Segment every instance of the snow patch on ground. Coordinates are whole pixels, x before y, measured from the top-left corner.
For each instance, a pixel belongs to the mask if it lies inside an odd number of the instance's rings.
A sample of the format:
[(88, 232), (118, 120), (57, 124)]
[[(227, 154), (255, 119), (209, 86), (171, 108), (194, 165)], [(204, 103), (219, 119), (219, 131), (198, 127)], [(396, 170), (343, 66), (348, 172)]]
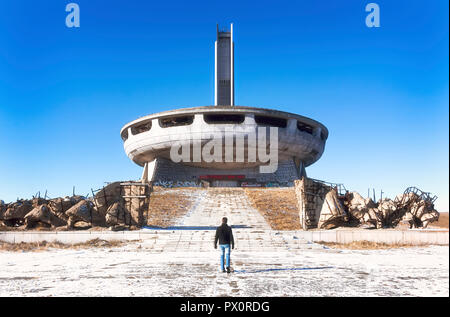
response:
[(300, 250), (285, 250), (266, 252), (263, 247), (253, 251), (233, 250), (232, 255), (232, 266), (236, 272), (229, 274), (218, 272), (218, 252), (214, 250), (201, 252), (185, 252), (181, 250), (174, 252), (156, 252), (146, 248), (145, 243), (140, 242), (113, 249), (53, 250), (42, 252), (0, 252), (0, 296), (220, 296), (224, 295), (233, 296), (449, 296), (449, 250), (447, 246), (363, 251), (325, 249), (316, 245)]

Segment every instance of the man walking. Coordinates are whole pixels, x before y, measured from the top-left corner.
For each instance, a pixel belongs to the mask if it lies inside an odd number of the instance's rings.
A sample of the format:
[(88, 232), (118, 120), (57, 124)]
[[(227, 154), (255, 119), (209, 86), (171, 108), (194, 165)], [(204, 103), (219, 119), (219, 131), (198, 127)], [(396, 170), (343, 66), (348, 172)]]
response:
[[(231, 227), (227, 225), (227, 218), (223, 216), (221, 226), (217, 228), (216, 232), (214, 246), (217, 250), (217, 243), (219, 240), (219, 244), (221, 253), (220, 263), (222, 272), (230, 273), (230, 244), (234, 250), (234, 240)], [(225, 251), (226, 253), (226, 270), (225, 272), (224, 261)]]

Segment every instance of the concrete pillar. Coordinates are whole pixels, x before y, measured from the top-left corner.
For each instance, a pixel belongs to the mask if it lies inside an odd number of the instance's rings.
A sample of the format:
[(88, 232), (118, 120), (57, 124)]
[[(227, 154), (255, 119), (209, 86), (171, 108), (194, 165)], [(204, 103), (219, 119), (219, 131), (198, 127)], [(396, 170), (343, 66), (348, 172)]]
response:
[(245, 125), (256, 125), (255, 118), (254, 119), (254, 114), (250, 113), (249, 113), (245, 114), (244, 126)]
[(162, 129), (159, 124), (159, 119), (155, 118), (156, 119), (152, 119), (152, 128), (151, 130), (157, 131), (162, 130)]
[(296, 166), (298, 179), (302, 179), (302, 177), (307, 177), (305, 166), (305, 164), (298, 158), (294, 158), (294, 162), (295, 166)]
[(204, 114), (202, 113), (198, 114), (195, 114), (194, 116), (194, 120), (192, 124), (193, 126), (198, 127), (202, 127), (205, 123), (204, 118)]
[(320, 139), (321, 135), (321, 131), (322, 131), (321, 127), (315, 127), (313, 130), (313, 136), (315, 137), (319, 137)]
[(158, 160), (159, 159), (154, 159), (153, 161), (145, 163), (143, 171), (141, 178), (141, 182), (144, 183), (154, 182), (154, 177), (155, 177)]
[(148, 163), (145, 163), (141, 177), (141, 182), (143, 183), (147, 183), (148, 181)]

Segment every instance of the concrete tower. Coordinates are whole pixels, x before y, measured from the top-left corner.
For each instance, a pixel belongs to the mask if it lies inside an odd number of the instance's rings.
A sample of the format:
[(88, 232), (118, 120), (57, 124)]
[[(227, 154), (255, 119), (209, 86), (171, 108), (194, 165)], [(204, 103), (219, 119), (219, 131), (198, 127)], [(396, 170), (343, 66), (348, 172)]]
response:
[(217, 39), (215, 42), (215, 105), (234, 105), (234, 53), (233, 30), (233, 24), (231, 24), (230, 31), (219, 31), (219, 27), (217, 24)]

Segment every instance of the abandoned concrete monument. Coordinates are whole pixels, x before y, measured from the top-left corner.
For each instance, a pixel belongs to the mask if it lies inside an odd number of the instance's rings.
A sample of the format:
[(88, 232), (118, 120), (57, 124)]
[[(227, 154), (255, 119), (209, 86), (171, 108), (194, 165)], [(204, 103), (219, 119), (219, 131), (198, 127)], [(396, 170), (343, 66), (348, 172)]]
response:
[(359, 193), (347, 191), (343, 185), (323, 182), (306, 177), (306, 168), (317, 161), (322, 156), (328, 136), (328, 129), (318, 121), (296, 114), (275, 110), (252, 107), (235, 106), (234, 83), (234, 57), (233, 24), (229, 31), (221, 31), (217, 26), (217, 38), (215, 44), (215, 105), (179, 109), (147, 115), (126, 124), (120, 131), (126, 155), (135, 163), (144, 167), (140, 181), (114, 182), (92, 193), (92, 197), (76, 196), (52, 199), (38, 196), (30, 200), (20, 200), (7, 204), (0, 200), (0, 226), (29, 229), (41, 225), (60, 230), (73, 229), (81, 223), (89, 227), (110, 227), (114, 229), (137, 228), (149, 225), (150, 204), (154, 187), (290, 187), (295, 192), (300, 224), (303, 230), (314, 229), (329, 229), (341, 226), (358, 226), (374, 228), (386, 228), (400, 226), (412, 228), (426, 228), (429, 223), (438, 220), (439, 214), (434, 208), (435, 197), (412, 186), (393, 200), (388, 198), (375, 202), (371, 198), (364, 199)]
[[(324, 151), (328, 130), (324, 125), (312, 119), (296, 114), (267, 109), (234, 105), (234, 58), (233, 25), (229, 31), (220, 31), (217, 26), (217, 39), (215, 43), (215, 105), (173, 110), (145, 116), (126, 124), (121, 131), (125, 152), (130, 159), (137, 164), (144, 167), (142, 180), (157, 184), (167, 182), (186, 182), (198, 184), (202, 181), (209, 182), (209, 186), (241, 186), (274, 183), (293, 186), (293, 181), (305, 175), (305, 168), (318, 160)], [(276, 154), (276, 169), (267, 172), (261, 169), (272, 162), (263, 158), (260, 140), (256, 143), (257, 138), (264, 139), (263, 148), (271, 154)], [(174, 147), (187, 148), (188, 157), (175, 164), (170, 152)], [(205, 159), (205, 154), (210, 154), (208, 146), (216, 140), (220, 143), (214, 150), (214, 160)], [(277, 144), (273, 144), (269, 131), (277, 131)]]

